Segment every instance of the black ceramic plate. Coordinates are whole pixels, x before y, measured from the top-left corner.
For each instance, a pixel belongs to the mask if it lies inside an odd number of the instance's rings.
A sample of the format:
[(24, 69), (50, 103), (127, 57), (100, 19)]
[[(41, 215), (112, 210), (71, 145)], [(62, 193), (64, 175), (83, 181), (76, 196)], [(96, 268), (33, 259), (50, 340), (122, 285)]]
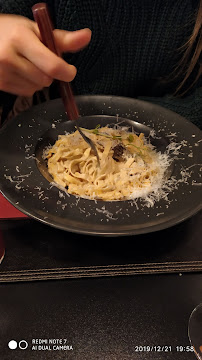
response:
[[(156, 201), (154, 205), (146, 203), (140, 199), (135, 202), (131, 201), (107, 202), (84, 199), (68, 194), (50, 184), (47, 178), (47, 173), (44, 162), (40, 162), (43, 149), (48, 143), (52, 143), (56, 140), (58, 135), (68, 131), (74, 131), (74, 122), (66, 121), (66, 117), (62, 103), (59, 99), (35, 107), (28, 111), (21, 114), (0, 131), (0, 188), (3, 195), (17, 208), (26, 214), (42, 222), (61, 229), (81, 233), (110, 236), (139, 234), (155, 231), (169, 227), (186, 219), (202, 209), (202, 140), (201, 131), (191, 123), (175, 113), (158, 106), (149, 103), (128, 98), (105, 96), (82, 96), (76, 98), (82, 115), (82, 127), (94, 128), (98, 123), (102, 125), (108, 123), (120, 121), (120, 117), (133, 120), (128, 124), (134, 126), (136, 131), (143, 131), (157, 147), (161, 151), (170, 148), (170, 155), (173, 159), (173, 168), (169, 170), (168, 177), (173, 176), (176, 180), (176, 186), (168, 193), (166, 198)], [(174, 149), (170, 144), (175, 143)]]

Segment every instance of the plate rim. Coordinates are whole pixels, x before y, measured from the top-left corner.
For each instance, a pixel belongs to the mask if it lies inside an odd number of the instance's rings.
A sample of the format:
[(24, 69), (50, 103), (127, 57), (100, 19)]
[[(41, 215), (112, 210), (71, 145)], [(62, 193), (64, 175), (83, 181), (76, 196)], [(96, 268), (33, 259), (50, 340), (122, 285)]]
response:
[[(62, 230), (82, 234), (94, 236), (104, 236), (108, 237), (119, 236), (128, 236), (142, 234), (159, 231), (163, 230), (178, 224), (188, 219), (199, 212), (202, 208), (202, 202), (196, 207), (191, 210), (183, 212), (183, 214), (173, 218), (163, 222), (143, 228), (130, 230), (125, 230), (116, 232), (103, 230), (103, 231), (96, 232), (93, 230), (78, 229), (74, 227), (62, 225), (50, 220), (47, 220), (38, 214), (32, 213), (28, 210), (22, 205), (17, 205), (14, 200), (10, 198), (8, 193), (4, 190), (3, 192), (0, 188), (0, 191), (5, 198), (16, 208), (21, 211), (29, 217), (42, 223)], [(147, 101), (125, 97), (101, 95), (80, 95), (76, 97), (76, 98), (79, 103), (80, 99), (85, 100), (85, 98), (98, 99), (102, 98), (103, 100), (107, 98), (107, 102), (108, 101), (114, 98), (123, 100), (124, 99), (130, 99), (139, 103), (148, 104), (152, 105)], [(195, 125), (180, 115), (175, 113), (171, 110), (167, 109), (155, 104), (152, 104), (155, 108), (166, 111), (167, 113), (174, 114), (175, 118), (179, 118), (190, 125), (196, 130), (202, 133), (200, 129)], [(37, 105), (26, 111), (27, 113), (32, 109), (41, 108), (45, 103), (47, 107), (49, 103), (51, 103), (61, 101), (60, 99), (55, 99), (41, 104)], [(4, 131), (9, 124), (5, 124), (7, 125), (0, 130), (0, 135)], [(19, 115), (22, 116), (22, 113)], [(19, 117), (17, 116), (15, 119)]]

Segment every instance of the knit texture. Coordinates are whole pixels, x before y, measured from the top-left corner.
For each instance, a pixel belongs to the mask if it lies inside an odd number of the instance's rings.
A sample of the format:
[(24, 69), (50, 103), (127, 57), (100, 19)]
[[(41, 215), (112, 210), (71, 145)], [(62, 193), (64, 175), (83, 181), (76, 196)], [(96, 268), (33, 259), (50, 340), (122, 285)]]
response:
[[(175, 98), (171, 95), (175, 90), (177, 83), (169, 84), (161, 83), (159, 79), (165, 79), (173, 70), (182, 55), (178, 50), (188, 39), (193, 29), (194, 15), (199, 1), (191, 0), (92, 0), (46, 0), (51, 10), (56, 27), (61, 29), (72, 30), (88, 27), (92, 30), (92, 39), (89, 46), (84, 50), (76, 54), (69, 55), (65, 54), (64, 58), (77, 67), (78, 73), (73, 83), (74, 93), (79, 94), (105, 94), (125, 96), (139, 98), (156, 103), (175, 111), (193, 122), (202, 128), (202, 83), (200, 78), (194, 89), (184, 98)], [(0, 0), (0, 10), (4, 13), (20, 14), (32, 18), (31, 6), (37, 1), (31, 0)]]

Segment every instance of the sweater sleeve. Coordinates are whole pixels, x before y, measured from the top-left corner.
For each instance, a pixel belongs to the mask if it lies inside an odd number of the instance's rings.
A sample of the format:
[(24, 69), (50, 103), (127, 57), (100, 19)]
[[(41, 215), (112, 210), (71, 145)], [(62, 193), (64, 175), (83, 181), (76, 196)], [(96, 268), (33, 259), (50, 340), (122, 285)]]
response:
[(176, 97), (170, 96), (172, 95), (167, 95), (163, 97), (139, 97), (139, 99), (154, 103), (155, 104), (161, 105), (161, 106), (169, 109), (179, 114), (192, 122), (201, 129), (202, 129), (202, 87), (200, 87), (196, 89), (190, 95), (182, 98)]

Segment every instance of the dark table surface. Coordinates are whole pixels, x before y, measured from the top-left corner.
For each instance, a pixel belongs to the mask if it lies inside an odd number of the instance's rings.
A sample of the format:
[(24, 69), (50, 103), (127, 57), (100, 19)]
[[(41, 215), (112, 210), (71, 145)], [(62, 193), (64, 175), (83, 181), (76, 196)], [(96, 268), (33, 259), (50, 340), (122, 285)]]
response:
[[(202, 274), (187, 274), (182, 276), (176, 275), (147, 275), (115, 278), (70, 280), (44, 282), (9, 284), (1, 284), (0, 289), (0, 324), (1, 341), (0, 346), (0, 359), (7, 360), (26, 359), (30, 360), (61, 359), (93, 360), (97, 359), (116, 360), (133, 359), (164, 360), (168, 359), (183, 360), (195, 360), (195, 355), (189, 351), (189, 343), (187, 331), (189, 316), (194, 307), (202, 300)], [(53, 339), (62, 339), (62, 343), (73, 347), (73, 350), (41, 350), (32, 348), (34, 339), (41, 339), (49, 341)], [(26, 339), (29, 347), (25, 350), (18, 349), (10, 350), (7, 345), (11, 339), (19, 342)], [(141, 351), (146, 346), (153, 347), (153, 351)], [(181, 346), (188, 347), (187, 350), (177, 351)]]
[[(59, 359), (92, 360), (140, 360), (195, 360), (195, 354), (190, 351), (190, 345), (188, 337), (188, 319), (195, 306), (202, 302), (202, 272), (191, 271), (185, 272), (178, 272), (171, 274), (148, 274), (115, 276), (59, 280), (15, 282), (0, 282), (0, 359), (5, 360)], [(96, 238), (82, 238), (87, 247), (83, 246), (81, 236), (77, 237), (73, 234), (64, 235), (64, 233), (29, 220), (24, 223), (4, 221), (0, 225), (7, 247), (6, 256), (0, 268), (0, 272), (20, 270), (23, 266), (23, 256), (26, 271), (34, 267), (43, 267), (40, 263), (45, 261), (47, 267), (53, 260), (53, 266), (61, 268), (66, 265), (70, 260), (66, 253), (74, 254), (73, 265), (91, 265), (118, 264), (172, 261), (202, 260), (201, 253), (201, 213), (189, 220), (171, 229), (137, 238), (139, 246), (134, 248), (129, 246), (130, 239), (117, 238), (118, 250), (114, 251), (116, 239), (98, 239), (97, 245), (92, 246)], [(9, 349), (8, 344), (11, 340), (15, 340), (22, 348), (27, 342), (28, 346), (25, 350), (18, 348), (14, 350)], [(155, 259), (155, 253), (160, 240), (167, 238), (171, 238), (170, 246), (166, 241), (164, 251), (162, 245)], [(45, 238), (41, 244), (40, 239), (40, 231), (50, 237), (49, 247)], [(55, 249), (51, 237), (51, 232), (53, 237), (58, 236)], [(73, 244), (83, 250), (84, 260), (80, 251), (76, 252)], [(58, 341), (60, 348), (54, 348), (52, 342)], [(174, 235), (177, 239), (174, 247)], [(147, 238), (147, 243), (140, 242)], [(152, 238), (155, 244), (153, 250), (152, 243)], [(132, 251), (139, 253), (133, 256)], [(39, 262), (38, 266), (36, 260), (37, 255)], [(126, 251), (126, 244), (130, 248)]]

